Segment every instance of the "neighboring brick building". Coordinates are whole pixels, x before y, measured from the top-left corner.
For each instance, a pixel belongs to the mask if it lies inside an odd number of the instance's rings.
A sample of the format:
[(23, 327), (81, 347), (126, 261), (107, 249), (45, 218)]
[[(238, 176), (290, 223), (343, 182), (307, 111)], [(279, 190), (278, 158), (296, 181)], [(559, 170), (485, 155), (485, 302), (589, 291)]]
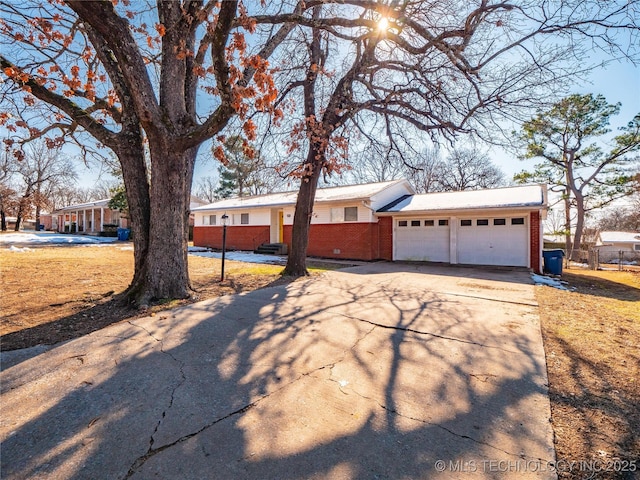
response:
[(103, 232), (108, 228), (115, 229), (119, 227), (126, 228), (128, 224), (126, 217), (117, 210), (112, 209), (108, 206), (110, 199), (104, 199), (81, 204), (76, 204), (64, 207), (52, 213), (53, 221), (56, 231), (63, 233), (99, 234)]
[[(449, 192), (417, 195), (406, 179), (397, 181), (318, 189), (310, 228), (308, 255), (317, 257), (364, 260), (392, 260), (429, 261), (450, 263), (521, 266), (541, 271), (542, 223), (547, 207), (546, 185), (534, 185), (477, 191)], [(194, 245), (218, 248), (222, 247), (221, 215), (228, 214), (227, 249), (253, 250), (264, 244), (282, 243), (290, 245), (293, 217), (297, 191), (223, 200), (195, 209)]]

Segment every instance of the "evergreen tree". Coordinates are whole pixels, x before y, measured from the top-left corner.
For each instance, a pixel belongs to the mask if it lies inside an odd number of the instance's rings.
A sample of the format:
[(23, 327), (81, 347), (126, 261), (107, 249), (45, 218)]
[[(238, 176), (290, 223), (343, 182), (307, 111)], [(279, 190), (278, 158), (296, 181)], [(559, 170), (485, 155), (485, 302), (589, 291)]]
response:
[(257, 194), (263, 185), (260, 175), (261, 171), (265, 168), (264, 163), (260, 157), (256, 155), (255, 149), (245, 140), (241, 137), (237, 136), (231, 136), (224, 143), (224, 151), (226, 162), (219, 166), (219, 185), (215, 192), (218, 198), (241, 197)]

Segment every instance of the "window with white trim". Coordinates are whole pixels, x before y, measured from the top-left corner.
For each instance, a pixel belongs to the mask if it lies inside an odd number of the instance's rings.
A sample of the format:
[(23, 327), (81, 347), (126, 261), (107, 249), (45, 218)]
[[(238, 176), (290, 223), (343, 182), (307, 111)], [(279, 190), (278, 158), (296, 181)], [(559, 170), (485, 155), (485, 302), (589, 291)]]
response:
[(634, 244), (634, 250), (636, 251), (640, 251), (640, 244)]
[(331, 208), (330, 214), (332, 223), (356, 221), (358, 221), (358, 206), (353, 207), (347, 207)]
[(204, 215), (203, 218), (203, 224), (204, 226), (211, 225), (216, 225), (216, 215)]
[(240, 224), (243, 225), (248, 225), (249, 223), (249, 213), (242, 213), (241, 215)]
[(347, 221), (357, 221), (358, 219), (358, 208), (356, 207), (345, 207), (344, 210), (344, 220)]

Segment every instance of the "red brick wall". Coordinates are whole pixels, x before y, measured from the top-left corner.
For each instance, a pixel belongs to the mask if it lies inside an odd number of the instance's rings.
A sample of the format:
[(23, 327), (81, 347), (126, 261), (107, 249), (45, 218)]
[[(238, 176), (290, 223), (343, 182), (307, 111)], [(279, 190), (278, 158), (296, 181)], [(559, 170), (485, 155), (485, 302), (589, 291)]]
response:
[(530, 267), (536, 272), (541, 273), (542, 270), (540, 264), (541, 251), (540, 238), (541, 225), (540, 218), (540, 213), (537, 211), (532, 211), (530, 215)]
[[(268, 243), (270, 239), (270, 228), (268, 225), (262, 226), (240, 226), (236, 225), (227, 227), (226, 249), (231, 250), (253, 250), (263, 243)], [(194, 246), (210, 247), (220, 249), (222, 248), (222, 240), (223, 226), (195, 226), (193, 233), (193, 238)]]
[[(311, 224), (309, 238), (308, 255), (319, 257), (368, 261), (380, 259), (392, 260), (392, 218), (380, 218), (380, 223), (351, 223), (329, 224)], [(284, 225), (284, 243), (291, 245), (292, 225)], [(336, 248), (341, 253), (333, 253)]]
[[(378, 249), (378, 223), (340, 223), (338, 224), (312, 224), (310, 228), (307, 254), (311, 256), (342, 259), (359, 260), (373, 260), (379, 258)], [(284, 225), (284, 242), (291, 246), (292, 225)], [(336, 248), (340, 253), (335, 253)]]
[(380, 217), (378, 225), (379, 235), (379, 247), (378, 258), (389, 261), (393, 260), (393, 217)]

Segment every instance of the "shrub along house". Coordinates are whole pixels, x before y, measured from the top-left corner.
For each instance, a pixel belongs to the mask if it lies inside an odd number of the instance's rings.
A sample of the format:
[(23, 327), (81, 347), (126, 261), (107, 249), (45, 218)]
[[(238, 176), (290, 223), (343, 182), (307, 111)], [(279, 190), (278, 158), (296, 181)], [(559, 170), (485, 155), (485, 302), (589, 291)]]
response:
[[(542, 249), (542, 221), (546, 215), (547, 201), (546, 185), (533, 185), (474, 191), (417, 194), (406, 180), (318, 189), (310, 229), (308, 255), (329, 258), (364, 260), (427, 261), (458, 264), (495, 265), (528, 267), (540, 272)], [(290, 244), (292, 224), (297, 192), (286, 192), (267, 195), (222, 200), (195, 209), (194, 245), (216, 248), (222, 247), (221, 215), (228, 214), (227, 249), (254, 250), (263, 244), (274, 243)]]

